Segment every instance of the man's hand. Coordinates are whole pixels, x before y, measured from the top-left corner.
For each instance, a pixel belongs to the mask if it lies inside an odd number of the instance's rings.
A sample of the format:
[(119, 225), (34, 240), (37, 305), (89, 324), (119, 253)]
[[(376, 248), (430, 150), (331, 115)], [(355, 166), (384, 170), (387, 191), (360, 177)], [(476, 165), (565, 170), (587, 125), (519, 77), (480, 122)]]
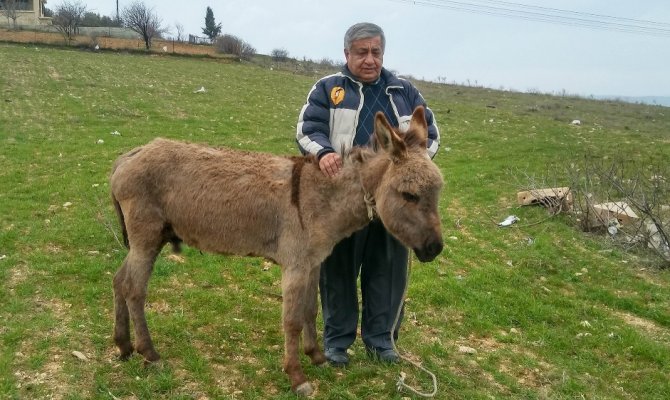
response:
[(339, 154), (335, 153), (328, 153), (322, 157), (319, 161), (319, 166), (324, 175), (328, 176), (332, 178), (339, 172), (342, 167), (342, 160)]

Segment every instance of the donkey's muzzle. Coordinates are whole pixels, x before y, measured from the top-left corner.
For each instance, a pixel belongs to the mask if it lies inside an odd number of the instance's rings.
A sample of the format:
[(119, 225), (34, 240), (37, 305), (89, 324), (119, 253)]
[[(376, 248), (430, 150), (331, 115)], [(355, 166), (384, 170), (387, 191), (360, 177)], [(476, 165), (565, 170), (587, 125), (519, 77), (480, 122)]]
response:
[(426, 243), (423, 247), (419, 248), (415, 248), (414, 251), (418, 259), (422, 262), (428, 262), (434, 260), (441, 252), (443, 248), (443, 244), (441, 240), (439, 241), (433, 241)]

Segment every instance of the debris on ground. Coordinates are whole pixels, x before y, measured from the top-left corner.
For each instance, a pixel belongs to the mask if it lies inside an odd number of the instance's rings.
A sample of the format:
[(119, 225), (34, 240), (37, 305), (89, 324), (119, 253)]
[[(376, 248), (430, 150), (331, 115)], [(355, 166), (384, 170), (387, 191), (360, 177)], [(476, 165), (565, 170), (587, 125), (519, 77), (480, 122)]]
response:
[(512, 225), (520, 220), (518, 217), (514, 215), (511, 215), (506, 218), (506, 219), (499, 223), (498, 224), (499, 227), (507, 227)]
[(528, 205), (539, 204), (551, 209), (552, 212), (563, 211), (568, 211), (572, 209), (574, 200), (570, 187), (557, 187), (553, 188), (535, 189), (517, 192), (517, 200), (518, 204), (523, 206)]

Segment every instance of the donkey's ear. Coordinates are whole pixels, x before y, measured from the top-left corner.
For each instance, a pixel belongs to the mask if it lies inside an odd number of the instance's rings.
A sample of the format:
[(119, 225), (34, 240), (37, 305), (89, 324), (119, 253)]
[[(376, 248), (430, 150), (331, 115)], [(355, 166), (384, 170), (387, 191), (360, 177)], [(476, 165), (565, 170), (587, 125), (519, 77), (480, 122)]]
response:
[(427, 124), (425, 117), (425, 110), (423, 106), (417, 106), (412, 115), (408, 131), (405, 136), (405, 141), (408, 146), (417, 146), (425, 148), (427, 144), (427, 139), (428, 135)]
[(403, 141), (394, 130), (382, 112), (377, 112), (375, 116), (375, 121), (374, 125), (375, 129), (375, 134), (378, 144), (383, 150), (391, 155), (395, 159), (400, 158), (405, 153), (406, 149), (405, 143)]

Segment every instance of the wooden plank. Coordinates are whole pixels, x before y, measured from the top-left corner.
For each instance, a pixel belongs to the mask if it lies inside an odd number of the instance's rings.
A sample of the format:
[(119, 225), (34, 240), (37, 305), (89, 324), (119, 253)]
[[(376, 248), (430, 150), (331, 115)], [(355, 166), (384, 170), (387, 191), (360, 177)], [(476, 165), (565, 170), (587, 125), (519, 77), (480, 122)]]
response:
[(571, 210), (573, 203), (573, 197), (569, 187), (559, 187), (555, 188), (535, 189), (527, 191), (522, 191), (517, 193), (517, 202), (521, 205), (541, 204), (545, 206), (550, 206), (557, 207), (558, 205), (562, 205), (564, 211)]
[(593, 209), (597, 221), (602, 225), (608, 224), (611, 219), (616, 218), (621, 225), (629, 225), (639, 221), (639, 218), (629, 205), (626, 203), (621, 201), (619, 202), (610, 202), (593, 205)]

